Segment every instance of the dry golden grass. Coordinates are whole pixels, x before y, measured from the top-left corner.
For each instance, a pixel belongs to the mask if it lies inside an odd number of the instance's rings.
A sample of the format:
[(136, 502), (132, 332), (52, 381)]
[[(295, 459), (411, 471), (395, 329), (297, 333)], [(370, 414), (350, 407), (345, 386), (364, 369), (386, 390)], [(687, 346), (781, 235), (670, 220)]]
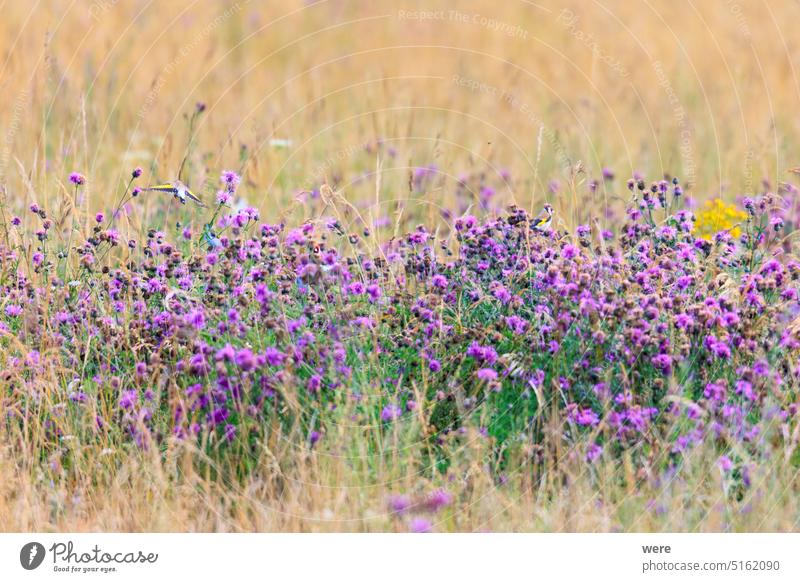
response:
[[(392, 493), (430, 490), (432, 481), (398, 466), (363, 467), (372, 461), (367, 455), (355, 463), (324, 450), (302, 456), (266, 451), (257, 459), (258, 469), (242, 483), (220, 483), (193, 468), (189, 451), (168, 450), (166, 463), (154, 457), (127, 455), (117, 464), (105, 463), (101, 451), (86, 447), (87, 465), (76, 469), (79, 479), (50, 481), (43, 470), (3, 455), (0, 461), (0, 531), (82, 531), (209, 532), (288, 531), (293, 532), (408, 531), (408, 519), (388, 512), (386, 500)], [(753, 478), (758, 490), (737, 502), (729, 499), (714, 465), (717, 457), (706, 448), (688, 459), (680, 478), (660, 485), (643, 479), (651, 477), (623, 471), (621, 481), (617, 462), (606, 462), (597, 477), (578, 456), (567, 459), (537, 486), (521, 475), (509, 475), (511, 485), (498, 488), (475, 461), (481, 458), (479, 452), (464, 449), (450, 474), (460, 475), (459, 482), (443, 484), (459, 493), (459, 501), (432, 519), (437, 531), (491, 531), (586, 532), (629, 531), (756, 532), (795, 531), (800, 517), (800, 505), (794, 488), (798, 472), (787, 463), (760, 466)]]
[[(607, 165), (625, 180), (635, 169), (656, 180), (666, 171), (689, 182), (691, 195), (701, 198), (757, 191), (763, 177), (777, 183), (797, 163), (800, 81), (794, 66), (798, 53), (795, 3), (675, 0), (531, 2), (526, 0), (447, 2), (246, 1), (24, 2), (0, 1), (0, 181), (8, 208), (19, 209), (34, 201), (49, 209), (70, 200), (67, 176), (75, 169), (89, 178), (76, 214), (88, 226), (94, 210), (111, 210), (134, 166), (144, 166), (146, 179), (174, 179), (187, 149), (187, 119), (198, 101), (207, 104), (187, 159), (187, 178), (199, 191), (224, 168), (243, 170), (242, 195), (266, 217), (300, 222), (319, 215), (319, 207), (296, 203), (297, 192), (334, 182), (353, 207), (374, 217), (405, 209), (411, 220), (436, 222), (441, 207), (451, 208), (452, 183), (464, 172), (511, 173), (500, 200), (538, 207), (547, 197), (566, 226), (599, 216), (625, 193), (622, 187), (588, 196), (585, 182)], [(259, 468), (245, 483), (221, 485), (190, 466), (191, 451), (168, 450), (166, 463), (145, 453), (113, 463), (114, 454), (79, 444), (84, 465), (71, 470), (72, 481), (52, 482), (36, 460), (13, 457), (19, 443), (0, 443), (0, 530), (209, 531), (406, 531), (407, 525), (386, 513), (385, 499), (391, 492), (420, 490), (424, 481), (401, 465), (364, 469), (323, 448), (312, 456), (265, 450), (256, 461)], [(707, 469), (714, 461), (697, 453), (695, 478), (656, 491), (632, 474), (621, 484), (608, 475), (600, 492), (580, 459), (567, 462), (538, 488), (497, 489), (476, 464), (480, 451), (466, 451), (457, 462), (467, 497), (440, 517), (440, 530), (587, 531), (632, 530), (763, 531), (792, 530), (800, 518), (794, 472), (782, 459), (760, 470), (767, 496), (723, 504), (721, 486)], [(407, 187), (411, 167), (438, 164), (448, 180), (416, 200)], [(124, 226), (134, 232), (151, 224), (155, 211), (144, 196)], [(555, 177), (566, 184), (559, 195), (549, 195), (546, 184)], [(421, 10), (435, 13), (428, 22), (415, 20), (410, 13)], [(378, 167), (382, 189), (376, 194), (374, 170)], [(572, 171), (579, 160), (587, 170), (577, 175)], [(166, 225), (179, 216), (156, 216)]]
[[(518, 0), (507, 2), (317, 2), (115, 2), (111, 0), (22, 3), (5, 1), (0, 25), (3, 151), (0, 165), (10, 198), (25, 200), (59, 195), (60, 185), (72, 169), (88, 174), (93, 209), (119, 187), (134, 165), (151, 166), (154, 176), (174, 178), (186, 146), (185, 114), (200, 100), (209, 106), (201, 120), (189, 178), (197, 185), (223, 167), (239, 168), (244, 153), (248, 199), (272, 214), (283, 211), (299, 189), (317, 187), (326, 175), (344, 185), (351, 200), (373, 200), (373, 180), (357, 181), (362, 172), (375, 170), (376, 158), (362, 147), (380, 137), (397, 150), (397, 159), (383, 159), (382, 181), (401, 197), (407, 196), (407, 167), (436, 162), (452, 179), (461, 172), (510, 170), (512, 181), (502, 199), (526, 203), (533, 194), (541, 203), (549, 178), (565, 178), (566, 163), (581, 160), (592, 177), (609, 165), (624, 179), (636, 168), (657, 179), (666, 170), (690, 182), (699, 197), (756, 190), (763, 177), (779, 181), (796, 161), (799, 81), (794, 66), (798, 41), (791, 27), (797, 6), (790, 2), (581, 2), (541, 3)], [(565, 217), (578, 211), (566, 194), (555, 201)], [(410, 18), (417, 9), (435, 13), (429, 22)], [(429, 192), (426, 201), (441, 205), (443, 192)], [(601, 193), (592, 204), (600, 209), (612, 194)], [(292, 148), (275, 145), (288, 138)]]

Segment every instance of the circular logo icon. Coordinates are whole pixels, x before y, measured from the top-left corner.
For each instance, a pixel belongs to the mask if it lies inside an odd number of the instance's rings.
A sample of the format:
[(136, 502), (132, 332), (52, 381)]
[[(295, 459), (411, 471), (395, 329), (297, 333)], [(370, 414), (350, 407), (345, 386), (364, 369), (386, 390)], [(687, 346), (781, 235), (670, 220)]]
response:
[(35, 542), (29, 542), (23, 546), (20, 552), (20, 562), (23, 568), (27, 570), (33, 570), (40, 566), (44, 559), (46, 552), (44, 547), (41, 543)]

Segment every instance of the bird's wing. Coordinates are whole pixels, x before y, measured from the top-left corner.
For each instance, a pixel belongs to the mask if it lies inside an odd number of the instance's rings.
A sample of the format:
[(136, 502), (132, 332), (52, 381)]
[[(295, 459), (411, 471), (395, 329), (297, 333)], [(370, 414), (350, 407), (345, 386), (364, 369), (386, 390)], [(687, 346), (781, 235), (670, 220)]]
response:
[(200, 206), (205, 207), (206, 205), (193, 193), (187, 188), (185, 190), (187, 197), (188, 197)]
[(547, 221), (548, 217), (548, 215), (544, 212), (540, 212), (537, 216), (531, 219), (530, 222), (531, 226), (537, 226)]
[(172, 184), (167, 183), (146, 188), (146, 190), (151, 191), (156, 191), (174, 194), (176, 194), (178, 189)]

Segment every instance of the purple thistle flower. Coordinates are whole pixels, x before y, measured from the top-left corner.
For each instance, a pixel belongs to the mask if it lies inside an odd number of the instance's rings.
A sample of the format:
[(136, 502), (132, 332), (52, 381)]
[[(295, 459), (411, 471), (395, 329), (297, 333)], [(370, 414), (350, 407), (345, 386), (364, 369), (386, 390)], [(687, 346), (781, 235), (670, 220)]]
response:
[(405, 495), (391, 495), (387, 500), (387, 506), (391, 512), (401, 514), (406, 512), (412, 505), (411, 499)]
[(286, 355), (279, 350), (273, 347), (269, 347), (265, 350), (264, 355), (267, 363), (271, 366), (277, 367), (282, 365), (285, 359)]
[(412, 533), (431, 533), (433, 529), (432, 523), (428, 519), (420, 517), (416, 517), (411, 520), (409, 524), (409, 531)]
[(436, 512), (452, 503), (452, 495), (443, 489), (437, 489), (429, 495), (426, 501), (425, 506), (429, 511)]
[(376, 284), (371, 284), (366, 287), (366, 291), (368, 295), (371, 302), (374, 303), (380, 299), (381, 295), (381, 291), (380, 287)]
[(128, 410), (134, 407), (138, 400), (138, 393), (134, 390), (127, 390), (122, 393), (119, 400), (119, 407), (124, 410)]
[(601, 446), (593, 442), (588, 448), (586, 454), (586, 458), (587, 462), (592, 463), (598, 459), (601, 455), (603, 450)]
[(225, 425), (225, 432), (224, 430), (226, 440), (230, 443), (235, 439), (236, 434), (237, 430), (236, 426), (229, 423)]
[(316, 394), (320, 390), (322, 383), (322, 377), (317, 374), (313, 374), (308, 380), (307, 384), (307, 388), (308, 392), (312, 394)]
[(397, 420), (401, 416), (403, 412), (401, 408), (396, 404), (392, 403), (385, 406), (381, 413), (381, 420), (384, 422), (391, 422)]
[(257, 365), (255, 356), (251, 350), (247, 348), (242, 348), (235, 354), (235, 363), (240, 370), (244, 372), (248, 372), (254, 369)]
[(85, 183), (85, 179), (84, 176), (79, 173), (75, 172), (74, 172), (70, 174), (69, 178), (70, 182), (77, 186), (83, 185)]
[(216, 361), (233, 362), (236, 356), (236, 352), (232, 346), (228, 342), (224, 347), (219, 349), (216, 353), (215, 356)]
[(476, 375), (479, 380), (488, 382), (491, 381), (496, 380), (498, 376), (497, 372), (490, 368), (482, 368), (477, 371)]
[(216, 200), (218, 204), (223, 205), (228, 205), (232, 197), (232, 193), (226, 190), (221, 190), (217, 192)]
[(221, 180), (224, 185), (225, 191), (231, 194), (235, 192), (239, 185), (241, 180), (240, 176), (236, 173), (229, 170), (227, 170), (222, 172)]
[(10, 304), (5, 307), (5, 314), (10, 317), (17, 317), (23, 313), (23, 308), (18, 305)]
[(365, 286), (359, 280), (348, 285), (347, 290), (350, 295), (360, 295), (364, 294), (365, 290)]
[(433, 276), (431, 280), (431, 284), (436, 288), (441, 289), (446, 289), (448, 285), (448, 279), (442, 275), (438, 274)]

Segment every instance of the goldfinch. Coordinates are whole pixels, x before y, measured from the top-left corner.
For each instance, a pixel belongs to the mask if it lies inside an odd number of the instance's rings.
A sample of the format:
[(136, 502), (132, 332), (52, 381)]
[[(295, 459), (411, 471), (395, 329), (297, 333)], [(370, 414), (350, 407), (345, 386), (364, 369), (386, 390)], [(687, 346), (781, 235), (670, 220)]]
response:
[(145, 191), (157, 191), (171, 194), (183, 204), (186, 204), (187, 199), (191, 200), (202, 207), (206, 207), (206, 204), (202, 202), (199, 198), (190, 191), (188, 187), (179, 180), (176, 180), (170, 183), (167, 183), (146, 188)]
[(535, 217), (531, 219), (530, 223), (533, 230), (542, 231), (542, 232), (549, 231), (551, 226), (553, 215), (553, 207), (549, 204), (545, 204), (542, 211)]

